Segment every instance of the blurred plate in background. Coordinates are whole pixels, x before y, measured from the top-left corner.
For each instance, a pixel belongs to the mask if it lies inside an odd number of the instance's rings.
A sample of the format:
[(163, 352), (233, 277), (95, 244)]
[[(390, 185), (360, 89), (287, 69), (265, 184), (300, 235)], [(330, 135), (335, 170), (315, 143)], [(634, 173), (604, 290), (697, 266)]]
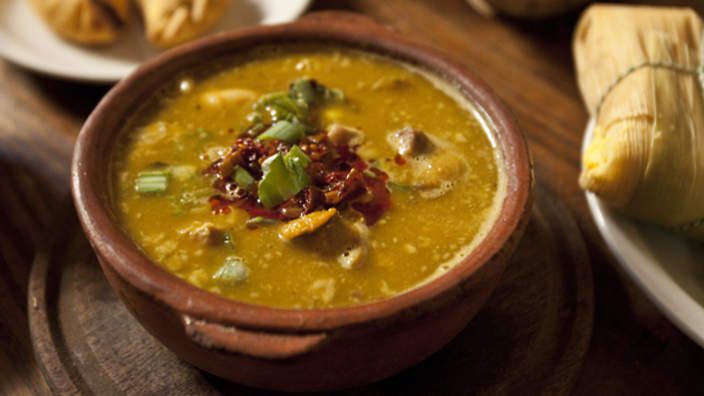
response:
[[(33, 11), (26, 0), (0, 0), (0, 56), (6, 59), (41, 73), (74, 80), (102, 83), (113, 83), (130, 73), (135, 68), (150, 57), (159, 52), (146, 40), (141, 22), (130, 23), (115, 43), (106, 47), (89, 47), (73, 44), (58, 37)], [(260, 24), (284, 23), (295, 19), (303, 13), (311, 0), (233, 0), (230, 8), (213, 32)]]

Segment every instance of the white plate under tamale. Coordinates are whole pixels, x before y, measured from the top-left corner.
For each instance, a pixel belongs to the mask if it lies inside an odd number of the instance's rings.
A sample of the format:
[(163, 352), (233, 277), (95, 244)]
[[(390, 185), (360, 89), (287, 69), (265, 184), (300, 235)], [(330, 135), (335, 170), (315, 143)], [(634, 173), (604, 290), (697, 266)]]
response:
[[(602, 236), (620, 264), (651, 300), (668, 318), (699, 345), (704, 347), (704, 244), (688, 240), (669, 231), (628, 218), (611, 208), (594, 194), (587, 192), (586, 197), (591, 213)], [(595, 122), (591, 119), (586, 128), (582, 146), (583, 150), (591, 139)]]

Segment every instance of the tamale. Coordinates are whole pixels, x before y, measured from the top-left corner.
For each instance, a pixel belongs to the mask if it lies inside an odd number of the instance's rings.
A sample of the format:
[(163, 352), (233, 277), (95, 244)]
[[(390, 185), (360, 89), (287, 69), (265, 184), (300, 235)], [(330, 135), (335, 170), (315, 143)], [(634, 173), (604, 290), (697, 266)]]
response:
[(34, 9), (54, 31), (64, 38), (78, 43), (94, 45), (111, 43), (116, 39), (120, 29), (128, 21), (130, 14), (130, 5), (129, 0), (30, 0), (29, 2)]
[(628, 215), (681, 232), (699, 240), (704, 240), (704, 103), (700, 76), (702, 33), (702, 21), (693, 10), (686, 8), (604, 5), (593, 5), (584, 12), (575, 31), (573, 47), (579, 85), (586, 107), (596, 122), (592, 140), (583, 154), (580, 185)]
[(213, 27), (221, 18), (229, 4), (230, 0), (137, 0), (142, 12), (148, 39), (155, 45), (159, 47), (171, 47), (198, 37)]

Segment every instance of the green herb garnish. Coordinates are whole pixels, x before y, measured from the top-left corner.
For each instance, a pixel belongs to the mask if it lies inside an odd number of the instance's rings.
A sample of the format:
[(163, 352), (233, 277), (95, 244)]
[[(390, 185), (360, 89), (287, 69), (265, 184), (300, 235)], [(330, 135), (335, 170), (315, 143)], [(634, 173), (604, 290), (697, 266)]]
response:
[(312, 80), (308, 78), (302, 78), (291, 83), (289, 89), (289, 96), (310, 105), (314, 104), (317, 98), (317, 94), (316, 89)]
[(255, 110), (264, 111), (268, 112), (272, 122), (280, 121), (282, 120), (304, 122), (307, 120), (309, 110), (306, 103), (294, 100), (287, 92), (281, 91), (262, 96), (255, 105)]
[(280, 91), (264, 95), (253, 105), (253, 112), (247, 115), (247, 119), (250, 123), (249, 132), (255, 134), (259, 132), (265, 124), (270, 123), (275, 124), (281, 121), (287, 121), (293, 124), (300, 124), (303, 128), (304, 133), (312, 133), (315, 129), (309, 118), (312, 110), (312, 106), (324, 104), (330, 102), (340, 102), (345, 100), (344, 94), (341, 90), (328, 88), (312, 79), (308, 78), (302, 78), (291, 83), (288, 91)]
[(309, 78), (302, 78), (291, 83), (289, 87), (289, 96), (295, 99), (299, 102), (305, 103), (308, 106), (328, 102), (339, 102), (344, 101), (345, 97), (343, 92), (338, 89), (332, 89), (318, 83), (314, 80)]

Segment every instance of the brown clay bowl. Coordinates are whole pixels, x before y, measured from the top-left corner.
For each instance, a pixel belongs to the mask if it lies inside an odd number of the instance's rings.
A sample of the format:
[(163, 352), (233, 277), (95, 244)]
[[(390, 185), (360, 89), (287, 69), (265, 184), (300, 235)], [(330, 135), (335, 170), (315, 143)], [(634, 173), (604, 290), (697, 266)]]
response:
[[(258, 27), (214, 35), (167, 52), (148, 62), (118, 84), (102, 99), (81, 130), (75, 149), (72, 167), (72, 191), (80, 221), (110, 284), (132, 313), (150, 333), (181, 358), (204, 370), (224, 378), (254, 387), (293, 391), (338, 389), (369, 383), (394, 374), (424, 359), (450, 341), (474, 316), (494, 289), (527, 222), (532, 183), (532, 170), (526, 143), (512, 115), (491, 90), (472, 73), (434, 50), (411, 42), (402, 36), (362, 17), (343, 13), (325, 13), (285, 25)], [(114, 213), (108, 195), (109, 177), (108, 158), (124, 122), (150, 94), (168, 82), (179, 72), (211, 60), (229, 56), (261, 44), (286, 43), (330, 43), (382, 54), (422, 67), (455, 84), (485, 115), (492, 125), (498, 149), (502, 151), (508, 176), (508, 188), (497, 221), (474, 251), (450, 271), (429, 283), (389, 299), (354, 307), (310, 310), (276, 309), (233, 301), (197, 288), (170, 274), (146, 257), (123, 230)]]

